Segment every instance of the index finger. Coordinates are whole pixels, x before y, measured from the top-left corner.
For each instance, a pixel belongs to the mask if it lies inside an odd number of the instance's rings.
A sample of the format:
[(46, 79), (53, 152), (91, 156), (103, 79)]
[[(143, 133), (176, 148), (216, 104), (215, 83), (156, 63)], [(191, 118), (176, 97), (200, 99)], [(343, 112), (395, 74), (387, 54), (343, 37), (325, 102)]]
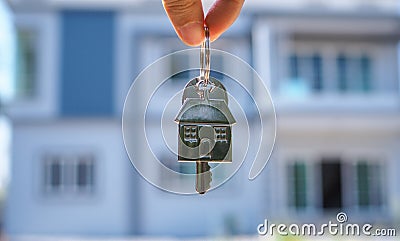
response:
[(169, 18), (172, 23), (175, 30), (178, 35), (183, 42), (188, 45), (193, 46), (199, 45), (204, 39), (204, 17), (202, 5), (201, 0), (162, 0), (163, 4), (167, 14)]

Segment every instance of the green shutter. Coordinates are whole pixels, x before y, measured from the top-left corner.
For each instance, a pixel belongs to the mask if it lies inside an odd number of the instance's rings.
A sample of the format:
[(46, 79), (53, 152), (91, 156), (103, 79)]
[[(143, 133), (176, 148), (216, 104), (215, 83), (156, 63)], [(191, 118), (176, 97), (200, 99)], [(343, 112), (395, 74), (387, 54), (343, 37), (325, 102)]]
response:
[(302, 209), (306, 207), (307, 205), (307, 195), (306, 170), (306, 166), (305, 164), (300, 162), (297, 162), (289, 166), (288, 178), (289, 182), (289, 189), (290, 205), (296, 208), (297, 209)]
[(365, 207), (369, 205), (369, 190), (368, 165), (366, 162), (359, 162), (357, 165), (357, 178), (358, 198), (358, 205), (362, 207)]
[(19, 97), (28, 97), (34, 94), (36, 74), (37, 68), (37, 55), (35, 34), (33, 31), (23, 30), (17, 30), (17, 43), (16, 82), (16, 95)]
[(369, 57), (365, 56), (363, 56), (360, 61), (361, 69), (361, 87), (364, 93), (365, 92), (369, 92), (371, 89), (371, 62)]

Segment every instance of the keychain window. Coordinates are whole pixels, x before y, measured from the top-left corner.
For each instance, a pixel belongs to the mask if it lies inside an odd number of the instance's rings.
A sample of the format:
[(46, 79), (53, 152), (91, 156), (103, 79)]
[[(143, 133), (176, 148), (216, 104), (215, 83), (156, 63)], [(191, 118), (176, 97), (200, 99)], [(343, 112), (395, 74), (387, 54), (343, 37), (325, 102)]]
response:
[(184, 129), (184, 140), (186, 141), (193, 142), (197, 142), (197, 127), (195, 126), (185, 126)]
[(228, 140), (227, 141), (226, 131), (226, 127), (215, 127), (215, 131), (216, 141), (227, 142)]

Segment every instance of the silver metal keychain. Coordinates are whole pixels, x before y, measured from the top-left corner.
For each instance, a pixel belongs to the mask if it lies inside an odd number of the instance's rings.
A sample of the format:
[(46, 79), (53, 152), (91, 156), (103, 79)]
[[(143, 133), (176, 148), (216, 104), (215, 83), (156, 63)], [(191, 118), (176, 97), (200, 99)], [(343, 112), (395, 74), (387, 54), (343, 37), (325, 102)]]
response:
[(225, 88), (220, 81), (214, 78), (210, 77), (210, 43), (208, 27), (205, 27), (205, 39), (200, 48), (200, 76), (189, 81), (186, 85), (183, 93), (182, 102), (182, 106), (175, 120), (178, 124), (179, 128), (178, 133), (178, 162), (196, 162), (196, 191), (202, 195), (211, 187), (212, 175), (208, 162), (219, 163), (232, 163), (232, 125), (236, 123), (235, 119), (228, 107), (228, 96)]

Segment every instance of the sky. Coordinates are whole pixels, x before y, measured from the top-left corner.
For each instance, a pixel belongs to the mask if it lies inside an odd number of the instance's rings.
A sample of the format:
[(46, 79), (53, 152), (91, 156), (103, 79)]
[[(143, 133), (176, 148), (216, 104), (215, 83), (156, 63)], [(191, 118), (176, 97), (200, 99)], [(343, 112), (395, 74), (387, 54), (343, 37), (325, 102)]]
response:
[[(5, 0), (0, 0), (0, 103), (10, 100), (13, 90), (12, 84), (13, 74), (14, 53), (13, 34), (12, 26), (11, 21), (11, 16), (9, 11), (4, 1)], [(4, 188), (9, 178), (9, 153), (10, 133), (11, 133), (9, 124), (5, 117), (1, 115), (1, 104), (0, 107), (0, 189)]]

